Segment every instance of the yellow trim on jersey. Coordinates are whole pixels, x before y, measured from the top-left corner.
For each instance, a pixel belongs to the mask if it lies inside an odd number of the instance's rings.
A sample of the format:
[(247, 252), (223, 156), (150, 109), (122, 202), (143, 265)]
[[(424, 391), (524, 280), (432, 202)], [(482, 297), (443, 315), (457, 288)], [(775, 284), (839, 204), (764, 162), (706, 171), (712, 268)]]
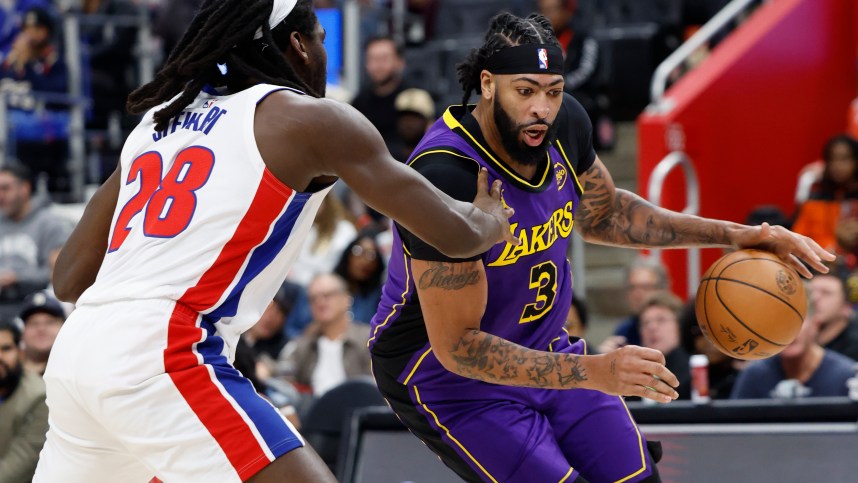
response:
[(645, 471), (647, 467), (643, 444), (640, 432), (637, 425), (634, 420), (623, 398), (621, 397), (622, 396), (618, 397), (626, 411), (632, 424), (635, 429), (638, 439), (642, 464), (641, 468), (635, 472), (613, 483), (621, 483), (626, 481), (636, 476)]
[(553, 347), (553, 343), (561, 339), (561, 338), (562, 337), (558, 336), (549, 343), (549, 352), (554, 352)]
[(568, 158), (559, 140), (556, 140), (555, 144), (564, 159), (566, 163), (569, 168), (573, 178), (580, 191), (582, 195), (584, 191), (583, 188), (578, 179), (574, 168)]
[(415, 373), (417, 369), (422, 362), (425, 357), (432, 351), (431, 347), (423, 353), (416, 363), (414, 367), (402, 384), (407, 385), (411, 378)]
[(567, 473), (558, 483), (564, 483), (572, 474), (574, 470), (574, 468), (570, 467), (569, 471)]
[(477, 141), (474, 137), (453, 115), (449, 109), (443, 114), (443, 119), (446, 124), (451, 130), (459, 128), (476, 144), (491, 161), (509, 175), (523, 184), (532, 188), (540, 188), (545, 182), (549, 173), (554, 171), (550, 158), (550, 156), (547, 152), (548, 162), (546, 168), (541, 180), (536, 184), (531, 183), (506, 167), (493, 157), (490, 152)]
[[(378, 325), (373, 332), (373, 336), (367, 341), (367, 347), (369, 347), (371, 342), (376, 339), (379, 330), (386, 325), (395, 314), (397, 310), (397, 306), (402, 307), (406, 304), (406, 300), (410, 287), (410, 273), (408, 260), (408, 256), (403, 252), (404, 263), (406, 275), (405, 289), (401, 296), (403, 300), (398, 304), (394, 304), (389, 315), (385, 319), (383, 323)], [(403, 250), (405, 251), (404, 243), (403, 245)]]
[(423, 152), (411, 160), (408, 164), (410, 166), (420, 158), (429, 154), (434, 154), (439, 153), (448, 154), (475, 162), (479, 166), (479, 162), (472, 158), (459, 153), (448, 150), (440, 149), (435, 150), (431, 150)]
[(413, 387), (418, 404), (422, 406), (424, 410), (432, 416), (437, 426), (445, 432), (448, 438), (461, 448), (461, 449), (483, 472), (493, 483), (499, 483), (470, 453), (450, 432), (448, 428), (441, 424), (437, 416), (433, 411), (429, 409), (427, 405), (422, 403), (418, 389), (415, 384)]

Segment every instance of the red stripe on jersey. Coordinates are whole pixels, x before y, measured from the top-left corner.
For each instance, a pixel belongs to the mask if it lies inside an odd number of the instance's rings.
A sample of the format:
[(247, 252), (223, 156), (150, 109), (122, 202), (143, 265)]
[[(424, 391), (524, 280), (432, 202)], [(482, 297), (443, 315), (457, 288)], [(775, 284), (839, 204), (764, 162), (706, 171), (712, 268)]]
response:
[(188, 289), (177, 302), (169, 322), (167, 347), (164, 352), (165, 369), (187, 403), (218, 443), (237, 472), (244, 478), (254, 474), (269, 464), (269, 460), (247, 423), (214, 382), (213, 376), (202, 362), (202, 357), (194, 351), (194, 345), (204, 339), (205, 331), (196, 324), (200, 311), (212, 307), (221, 297), (239, 273), (247, 258), (255, 247), (262, 243), (292, 194), (291, 190), (280, 182), (266, 169), (250, 207), (214, 263), (203, 275), (197, 285)]

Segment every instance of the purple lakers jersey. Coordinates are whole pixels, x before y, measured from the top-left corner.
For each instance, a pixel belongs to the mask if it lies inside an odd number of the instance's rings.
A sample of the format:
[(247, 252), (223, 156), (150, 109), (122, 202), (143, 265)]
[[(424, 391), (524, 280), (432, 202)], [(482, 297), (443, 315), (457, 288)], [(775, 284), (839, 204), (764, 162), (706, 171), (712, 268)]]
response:
[[(460, 106), (451, 107), (431, 128), (414, 152), (409, 164), (419, 170), (421, 164), (442, 157), (470, 166), (475, 178), (480, 167), (487, 168), (490, 183), (499, 178), (503, 183), (502, 201), (516, 211), (510, 222), (511, 228), (521, 241), (521, 245), (499, 244), (480, 256), (485, 267), (488, 287), (487, 305), (480, 327), (484, 331), (536, 350), (551, 351), (566, 335), (563, 329), (571, 299), (571, 271), (567, 254), (574, 225), (574, 214), (583, 191), (575, 173), (589, 168), (595, 156), (589, 143), (582, 150), (577, 142), (564, 135), (575, 128), (567, 125), (569, 116), (564, 110), (584, 111), (575, 101), (568, 97), (558, 117), (558, 136), (552, 140), (544, 161), (538, 165), (536, 176), (530, 180), (524, 179), (489, 150), (482, 137), (475, 119)], [(398, 228), (395, 232), (388, 278), (377, 313), (373, 319), (369, 345), (375, 360), (389, 362), (384, 370), (401, 383), (410, 377), (431, 377), (446, 372), (431, 352), (411, 269), (411, 255)]]

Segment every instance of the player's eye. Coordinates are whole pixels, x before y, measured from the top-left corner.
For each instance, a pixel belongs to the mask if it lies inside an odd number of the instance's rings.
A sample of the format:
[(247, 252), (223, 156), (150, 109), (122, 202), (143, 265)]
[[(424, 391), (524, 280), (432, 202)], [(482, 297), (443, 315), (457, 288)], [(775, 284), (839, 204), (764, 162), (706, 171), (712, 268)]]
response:
[(517, 90), (520, 95), (525, 96), (532, 94), (532, 89), (528, 88), (518, 88)]
[(549, 95), (553, 97), (557, 97), (561, 95), (563, 91), (559, 89), (556, 89), (549, 92)]

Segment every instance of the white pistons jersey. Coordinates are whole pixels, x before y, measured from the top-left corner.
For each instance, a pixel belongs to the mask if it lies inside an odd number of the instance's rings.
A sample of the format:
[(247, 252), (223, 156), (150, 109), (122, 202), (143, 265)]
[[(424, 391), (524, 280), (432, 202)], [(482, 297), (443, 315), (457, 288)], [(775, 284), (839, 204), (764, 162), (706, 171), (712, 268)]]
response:
[(109, 248), (95, 282), (80, 298), (79, 305), (98, 304), (129, 300), (158, 299), (174, 300), (203, 315), (210, 321), (228, 325), (237, 333), (253, 325), (275, 295), (313, 222), (314, 216), (330, 187), (315, 193), (301, 193), (280, 182), (266, 167), (257, 148), (254, 133), (254, 116), (257, 105), (270, 94), (286, 88), (269, 85), (258, 85), (230, 96), (204, 91), (162, 131), (156, 131), (152, 114), (164, 105), (152, 109), (126, 140), (121, 156), (121, 188), (111, 228)]

